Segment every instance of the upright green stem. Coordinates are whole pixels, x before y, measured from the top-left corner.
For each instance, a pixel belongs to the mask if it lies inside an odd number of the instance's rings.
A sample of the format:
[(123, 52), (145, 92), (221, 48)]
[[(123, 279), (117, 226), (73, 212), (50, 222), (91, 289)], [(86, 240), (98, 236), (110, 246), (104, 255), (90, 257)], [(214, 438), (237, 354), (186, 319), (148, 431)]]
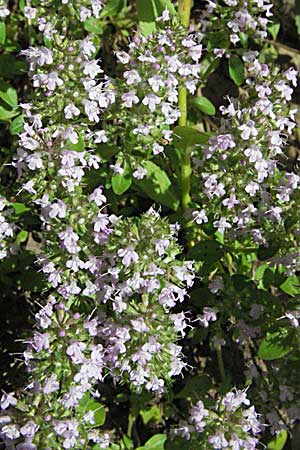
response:
[[(184, 212), (187, 208), (190, 202), (191, 176), (192, 172), (191, 167), (191, 152), (190, 148), (186, 148), (182, 159), (181, 172), (181, 201), (182, 211)], [(192, 2), (192, 0), (179, 0), (178, 5), (178, 14), (181, 22), (184, 27), (189, 27)], [(187, 126), (187, 89), (183, 87), (179, 89), (179, 107), (181, 115), (179, 119), (179, 126)]]
[(183, 26), (188, 27), (189, 27), (190, 19), (190, 15), (192, 4), (192, 0), (179, 0), (178, 3), (178, 14), (181, 22)]

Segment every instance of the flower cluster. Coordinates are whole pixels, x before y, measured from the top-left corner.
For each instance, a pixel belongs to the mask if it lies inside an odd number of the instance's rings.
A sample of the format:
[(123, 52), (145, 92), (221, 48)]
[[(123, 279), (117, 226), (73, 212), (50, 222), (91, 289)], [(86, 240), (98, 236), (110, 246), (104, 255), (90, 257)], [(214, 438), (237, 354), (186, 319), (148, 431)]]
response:
[(78, 21), (83, 23), (90, 18), (100, 19), (105, 4), (105, 0), (65, 0), (60, 3), (56, 3), (55, 1), (45, 2), (39, 2), (33, 6), (27, 4), (24, 8), (24, 15), (30, 24), (35, 26), (44, 39), (49, 40), (54, 40), (58, 33), (65, 35), (74, 27), (72, 31), (75, 35), (82, 33), (82, 26), (78, 26)]
[(129, 45), (129, 52), (121, 51), (116, 52), (117, 60), (124, 66), (123, 79), (114, 81), (117, 92), (117, 99), (115, 105), (106, 117), (112, 120), (107, 125), (107, 134), (112, 145), (118, 140), (120, 147), (125, 149), (118, 152), (115, 171), (122, 173), (126, 162), (132, 170), (134, 178), (141, 179), (148, 174), (143, 165), (146, 159), (150, 159), (164, 152), (165, 144), (172, 141), (172, 134), (171, 125), (176, 123), (180, 115), (178, 104), (178, 92), (181, 87), (185, 87), (193, 95), (200, 80), (200, 61), (202, 54), (201, 33), (188, 31), (178, 24), (172, 26), (168, 10), (165, 10), (163, 16), (158, 21), (158, 31), (146, 37), (138, 34)]
[[(245, 239), (250, 237), (255, 243), (269, 246), (281, 236), (281, 248), (282, 256), (292, 251), (297, 255), (296, 240), (299, 233), (297, 223), (299, 188), (299, 176), (285, 169), (285, 160), (284, 147), (295, 126), (295, 110), (289, 106), (292, 98), (293, 89), (297, 84), (297, 71), (291, 67), (281, 75), (277, 68), (270, 68), (256, 60), (256, 52), (249, 52), (243, 56), (248, 68), (247, 97), (242, 101), (230, 100), (228, 107), (220, 107), (225, 118), (222, 123), (221, 132), (211, 137), (198, 162), (198, 171), (201, 177), (201, 191), (199, 195), (200, 210), (194, 211), (193, 217), (199, 225), (211, 222), (213, 227), (229, 239)], [(213, 217), (208, 213), (208, 204), (210, 211), (213, 203)], [(291, 210), (295, 219), (291, 219)]]
[(199, 443), (200, 448), (220, 450), (224, 449), (241, 450), (256, 450), (258, 442), (258, 436), (261, 431), (261, 426), (256, 412), (253, 406), (250, 406), (250, 402), (245, 391), (238, 390), (234, 390), (229, 392), (215, 404), (214, 408), (206, 408), (203, 402), (200, 399), (191, 410), (188, 422), (181, 421), (179, 428), (174, 431), (174, 434), (183, 436), (191, 442)]
[(0, 196), (0, 260), (1, 260), (11, 253), (14, 253), (15, 249), (15, 245), (13, 243), (13, 239), (15, 234), (16, 228), (15, 223), (11, 220), (11, 216), (13, 211), (12, 208), (8, 208), (8, 201), (4, 197)]
[(251, 0), (247, 1), (241, 0), (225, 0), (222, 2), (218, 1), (208, 1), (205, 10), (203, 11), (200, 23), (200, 28), (205, 34), (206, 39), (214, 41), (217, 45), (210, 46), (209, 49), (216, 57), (221, 57), (232, 45), (235, 46), (243, 40), (251, 38), (259, 42), (264, 41), (267, 36), (267, 27), (273, 14), (271, 11), (273, 4), (268, 1), (262, 0)]
[(84, 320), (80, 313), (72, 313), (62, 302), (58, 303), (54, 297), (50, 296), (45, 306), (36, 314), (37, 328), (32, 337), (28, 342), (28, 346), (24, 353), (25, 363), (30, 373), (30, 382), (23, 394), (16, 399), (13, 393), (3, 394), (1, 401), (0, 426), (0, 435), (8, 448), (15, 448), (19, 450), (28, 450), (58, 448), (68, 449), (73, 448), (89, 448), (88, 443), (100, 444), (102, 449), (109, 446), (110, 440), (108, 433), (99, 431), (99, 426), (105, 422), (105, 414), (104, 407), (90, 396), (98, 397), (97, 392), (92, 388), (96, 381), (102, 380), (104, 361), (104, 350), (101, 344), (94, 343), (94, 331), (93, 320)]

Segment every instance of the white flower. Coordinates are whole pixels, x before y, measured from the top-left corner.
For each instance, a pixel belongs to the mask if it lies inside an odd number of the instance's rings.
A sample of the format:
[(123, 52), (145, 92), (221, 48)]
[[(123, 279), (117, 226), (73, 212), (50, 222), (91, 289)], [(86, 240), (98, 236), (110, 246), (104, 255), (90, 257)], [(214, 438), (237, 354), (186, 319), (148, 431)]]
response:
[(141, 77), (140, 76), (136, 70), (133, 70), (129, 71), (125, 71), (124, 73), (124, 77), (126, 80), (126, 84), (128, 85), (137, 84), (141, 81)]
[(84, 68), (83, 71), (84, 74), (90, 76), (93, 80), (98, 74), (103, 73), (103, 71), (99, 66), (96, 59), (91, 61), (85, 62), (83, 65)]
[(105, 130), (101, 130), (94, 133), (94, 143), (106, 143), (108, 141), (108, 137), (107, 136)]
[(89, 57), (93, 55), (92, 54), (96, 52), (96, 48), (93, 43), (91, 39), (88, 37), (85, 38), (85, 39), (80, 42), (79, 47), (82, 52), (84, 55)]
[(128, 108), (130, 108), (135, 104), (139, 103), (139, 98), (136, 96), (135, 91), (132, 90), (128, 92), (123, 94), (121, 97), (122, 101), (123, 101), (125, 106)]
[(122, 263), (123, 263), (125, 267), (129, 267), (132, 263), (137, 263), (139, 260), (139, 256), (134, 250), (132, 246), (126, 247), (128, 248), (118, 250), (118, 256), (122, 258)]
[(206, 211), (203, 209), (199, 210), (201, 211), (195, 211), (192, 213), (193, 219), (198, 225), (201, 225), (203, 223), (207, 223), (208, 221), (208, 217), (206, 215)]
[(130, 56), (124, 51), (119, 51), (115, 52), (117, 59), (123, 64), (128, 64), (130, 60)]
[(29, 6), (25, 6), (24, 9), (24, 15), (27, 19), (31, 19), (30, 20), (35, 18), (38, 10), (35, 8), (33, 8)]
[(138, 167), (133, 173), (133, 177), (137, 179), (143, 179), (147, 174), (147, 170), (140, 166), (138, 166)]
[(160, 89), (160, 88), (165, 86), (165, 82), (161, 76), (159, 75), (154, 75), (154, 76), (148, 79), (148, 82), (151, 87), (153, 91), (153, 92), (157, 93)]
[(243, 140), (249, 140), (251, 136), (256, 137), (258, 134), (258, 132), (256, 128), (255, 129), (255, 125), (254, 121), (250, 120), (245, 124), (243, 124), (237, 128), (242, 132), (241, 136)]
[(85, 22), (87, 18), (91, 17), (92, 14), (90, 10), (85, 7), (81, 7), (80, 10), (80, 20), (81, 22)]
[(224, 233), (225, 230), (231, 228), (231, 224), (228, 222), (227, 221), (225, 217), (221, 217), (218, 221), (213, 222), (213, 226), (217, 228), (219, 232)]
[(54, 91), (58, 85), (59, 88), (60, 87), (64, 84), (63, 80), (61, 79), (57, 76), (57, 72), (50, 72), (52, 73), (48, 74), (46, 82), (47, 87), (50, 91)]
[(147, 94), (142, 101), (143, 104), (149, 107), (150, 111), (153, 112), (155, 111), (156, 107), (156, 105), (160, 104), (161, 100), (160, 97), (159, 97), (154, 94)]
[(69, 103), (64, 109), (65, 117), (67, 119), (72, 119), (72, 118), (77, 116), (80, 115), (80, 111), (73, 103)]
[(166, 7), (162, 14), (162, 16), (158, 17), (157, 20), (158, 21), (166, 22), (170, 20), (170, 12), (168, 8)]
[(84, 106), (85, 112), (91, 122), (95, 122), (98, 123), (100, 119), (99, 120), (99, 115), (100, 111), (96, 102), (95, 101), (91, 101), (87, 99), (84, 99), (82, 102)]
[(160, 145), (156, 142), (153, 145), (152, 150), (153, 148), (153, 154), (156, 155), (163, 152), (164, 151), (164, 147)]
[(90, 201), (94, 201), (99, 207), (103, 205), (106, 201), (106, 198), (104, 194), (103, 196), (103, 192), (102, 187), (99, 187), (95, 189), (92, 194), (89, 195), (88, 200)]

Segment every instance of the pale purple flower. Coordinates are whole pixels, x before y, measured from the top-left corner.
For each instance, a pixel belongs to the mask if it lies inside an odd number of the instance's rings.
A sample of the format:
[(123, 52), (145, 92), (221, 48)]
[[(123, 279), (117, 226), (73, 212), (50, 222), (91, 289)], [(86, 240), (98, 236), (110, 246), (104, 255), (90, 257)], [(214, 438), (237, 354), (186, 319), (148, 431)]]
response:
[(244, 404), (244, 405), (249, 406), (250, 402), (247, 398), (246, 391), (241, 390), (237, 390), (236, 392), (231, 391), (226, 394), (222, 401), (222, 403), (227, 411), (231, 412), (236, 410)]
[(130, 246), (124, 249), (119, 249), (118, 252), (118, 256), (122, 258), (122, 262), (125, 267), (129, 267), (132, 263), (136, 263), (139, 261), (139, 257), (138, 252), (137, 254), (132, 246)]
[(147, 94), (142, 101), (142, 103), (146, 106), (148, 106), (150, 111), (153, 112), (155, 111), (157, 105), (161, 103), (161, 98), (154, 94)]
[(105, 130), (101, 130), (94, 133), (94, 143), (106, 143), (108, 140), (108, 138)]
[(99, 67), (98, 62), (97, 60), (92, 60), (90, 61), (84, 62), (83, 67), (83, 73), (88, 76), (92, 78), (95, 78), (98, 74), (103, 73), (103, 70)]
[(192, 213), (193, 219), (198, 225), (201, 225), (203, 223), (207, 223), (208, 221), (208, 217), (206, 215), (206, 211), (203, 209), (199, 210), (201, 211), (195, 211)]
[(203, 314), (198, 316), (198, 321), (199, 319), (200, 324), (206, 328), (209, 327), (209, 322), (213, 322), (217, 320), (217, 316), (218, 310), (215, 308), (208, 307), (204, 307), (203, 310)]
[(101, 206), (106, 202), (106, 198), (104, 194), (103, 193), (103, 188), (100, 186), (93, 191), (92, 194), (89, 195), (88, 199), (89, 201), (93, 201), (97, 204), (96, 205), (100, 207)]
[(297, 70), (296, 70), (292, 67), (291, 67), (286, 71), (284, 72), (285, 76), (286, 76), (287, 80), (291, 81), (294, 87), (298, 86), (297, 85), (297, 78), (298, 74)]
[(125, 71), (124, 73), (124, 77), (126, 80), (126, 84), (129, 85), (135, 85), (141, 82), (141, 78), (137, 71), (136, 70), (132, 70), (130, 71)]
[(36, 423), (31, 420), (32, 421), (27, 422), (20, 430), (20, 432), (24, 437), (32, 439), (35, 435), (39, 428), (39, 427)]
[(130, 108), (135, 104), (137, 104), (139, 103), (139, 99), (134, 90), (132, 90), (128, 92), (123, 94), (121, 97), (122, 100), (125, 107)]
[(67, 119), (71, 119), (80, 115), (80, 111), (73, 103), (69, 103), (64, 109), (65, 117)]
[(191, 410), (190, 417), (190, 422), (193, 423), (197, 431), (197, 432), (201, 433), (203, 432), (206, 425), (205, 417), (209, 417), (209, 412), (204, 406), (203, 402), (200, 399), (196, 404)]
[(33, 338), (32, 342), (32, 346), (36, 352), (39, 352), (45, 349), (46, 350), (48, 350), (50, 346), (50, 335), (47, 333), (41, 334), (43, 333), (35, 332)]
[(225, 198), (221, 203), (229, 209), (236, 207), (234, 206), (240, 203), (237, 199), (235, 194), (231, 194), (229, 198)]
[(57, 376), (56, 374), (52, 374), (50, 377), (45, 380), (43, 388), (43, 393), (46, 394), (50, 394), (56, 391), (60, 388), (60, 385), (58, 381)]
[(153, 92), (158, 93), (160, 89), (160, 88), (165, 86), (165, 82), (162, 77), (163, 76), (158, 75), (154, 75), (154, 76), (149, 78), (148, 81), (148, 82), (151, 87), (153, 91)]
[(212, 445), (214, 449), (218, 450), (223, 449), (228, 447), (228, 442), (225, 437), (224, 434), (219, 431), (213, 435), (208, 437), (208, 443)]
[(164, 151), (164, 147), (161, 145), (160, 145), (156, 142), (154, 142), (152, 149), (153, 150), (153, 154), (156, 155), (162, 153)]
[(141, 179), (143, 179), (146, 175), (147, 177), (147, 170), (140, 166), (138, 166), (136, 170), (133, 173), (133, 177), (140, 180)]
[(253, 120), (249, 120), (246, 124), (243, 124), (237, 128), (241, 131), (242, 131), (241, 136), (243, 140), (249, 140), (251, 136), (255, 137), (258, 135), (258, 131), (255, 126), (255, 122)]
[(256, 192), (260, 190), (259, 184), (253, 181), (250, 182), (250, 183), (246, 185), (245, 190), (248, 194), (252, 197), (256, 195)]
[(10, 405), (12, 406), (16, 406), (17, 404), (17, 400), (14, 396), (14, 395), (13, 391), (12, 393), (3, 393), (0, 403), (1, 409), (3, 410), (7, 409)]
[(227, 221), (226, 217), (222, 217), (218, 220), (213, 222), (213, 226), (218, 229), (218, 230), (220, 233), (224, 233), (226, 229), (228, 229), (232, 228), (231, 224)]
[(157, 239), (154, 241), (155, 247), (155, 249), (159, 256), (165, 255), (164, 254), (170, 243), (171, 242), (167, 239)]

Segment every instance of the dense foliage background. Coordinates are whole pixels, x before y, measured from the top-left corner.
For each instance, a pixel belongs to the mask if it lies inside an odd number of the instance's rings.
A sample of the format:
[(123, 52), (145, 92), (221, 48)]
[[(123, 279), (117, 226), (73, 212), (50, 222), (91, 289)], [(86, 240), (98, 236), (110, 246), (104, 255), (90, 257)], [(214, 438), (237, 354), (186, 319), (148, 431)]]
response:
[(0, 121), (1, 157), (0, 240), (0, 326), (2, 408), (0, 426), (3, 448), (22, 450), (75, 448), (80, 449), (176, 450), (180, 449), (300, 449), (300, 404), (298, 375), (300, 367), (299, 246), (300, 193), (297, 70), (299, 66), (300, 2), (258, 0), (190, 1), (151, 0), (59, 1), (6, 2), (0, 1)]

